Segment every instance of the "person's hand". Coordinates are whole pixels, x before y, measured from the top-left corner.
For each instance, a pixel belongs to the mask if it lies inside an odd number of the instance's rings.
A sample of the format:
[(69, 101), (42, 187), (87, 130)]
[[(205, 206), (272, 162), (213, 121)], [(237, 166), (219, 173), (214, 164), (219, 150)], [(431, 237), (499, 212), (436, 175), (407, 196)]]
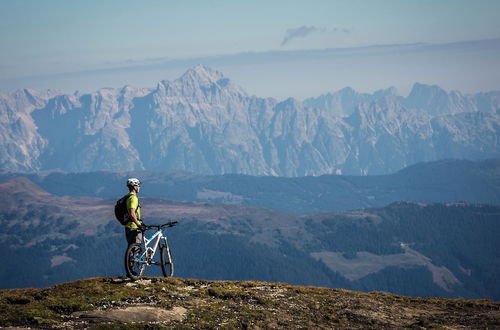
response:
[(146, 224), (142, 223), (139, 228), (142, 232), (146, 231), (148, 226)]

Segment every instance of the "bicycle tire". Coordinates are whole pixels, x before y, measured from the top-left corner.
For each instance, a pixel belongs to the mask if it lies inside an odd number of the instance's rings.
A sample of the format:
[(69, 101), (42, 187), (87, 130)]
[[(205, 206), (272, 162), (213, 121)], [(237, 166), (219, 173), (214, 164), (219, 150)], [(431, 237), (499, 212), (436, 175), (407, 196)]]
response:
[(138, 260), (142, 254), (143, 254), (144, 250), (141, 244), (135, 243), (128, 246), (125, 255), (125, 268), (127, 276), (132, 280), (136, 280), (140, 279), (143, 275), (146, 265), (143, 263), (139, 263)]
[(162, 245), (160, 248), (160, 260), (162, 272), (164, 277), (173, 277), (174, 273), (174, 267), (172, 255), (170, 250), (167, 245)]

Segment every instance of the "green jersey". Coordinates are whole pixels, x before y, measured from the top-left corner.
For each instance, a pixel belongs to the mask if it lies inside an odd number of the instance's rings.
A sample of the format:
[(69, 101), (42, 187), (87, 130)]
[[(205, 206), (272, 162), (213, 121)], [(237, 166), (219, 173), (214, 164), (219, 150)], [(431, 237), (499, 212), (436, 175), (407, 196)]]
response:
[[(141, 209), (138, 197), (135, 193), (130, 193), (126, 203), (127, 209), (128, 212), (131, 208), (135, 210), (135, 214), (138, 220), (141, 221)], [(138, 229), (137, 225), (133, 221), (129, 221), (125, 226), (131, 229)]]

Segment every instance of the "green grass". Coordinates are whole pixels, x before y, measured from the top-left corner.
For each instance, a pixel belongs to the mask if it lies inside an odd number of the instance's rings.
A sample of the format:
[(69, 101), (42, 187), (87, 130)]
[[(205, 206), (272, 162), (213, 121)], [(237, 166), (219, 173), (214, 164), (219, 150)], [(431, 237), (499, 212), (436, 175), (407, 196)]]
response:
[[(450, 327), (496, 327), (500, 325), (500, 303), (483, 300), (473, 300), (425, 298), (414, 298), (376, 292), (366, 293), (337, 289), (295, 286), (277, 283), (222, 281), (209, 281), (190, 279), (149, 278), (145, 281), (132, 283), (115, 278), (94, 278), (56, 285), (48, 288), (0, 290), (0, 327), (15, 326), (50, 328), (62, 328), (83, 327), (105, 329), (162, 329), (169, 328), (182, 329), (205, 328), (292, 328), (399, 327), (424, 327), (429, 328)], [(186, 311), (183, 319), (152, 323), (112, 323), (96, 320), (92, 322), (77, 317), (72, 313), (96, 310), (107, 311), (119, 307), (146, 305), (170, 310), (174, 307), (183, 307)]]
[(107, 304), (116, 304), (120, 302), (148, 297), (152, 293), (143, 289), (115, 284), (108, 280), (102, 279), (89, 279), (69, 283), (65, 283), (44, 289), (22, 289), (4, 290), (0, 291), (0, 325), (4, 326), (23, 325), (52, 325), (61, 322), (64, 316), (77, 311), (85, 311), (92, 310)]

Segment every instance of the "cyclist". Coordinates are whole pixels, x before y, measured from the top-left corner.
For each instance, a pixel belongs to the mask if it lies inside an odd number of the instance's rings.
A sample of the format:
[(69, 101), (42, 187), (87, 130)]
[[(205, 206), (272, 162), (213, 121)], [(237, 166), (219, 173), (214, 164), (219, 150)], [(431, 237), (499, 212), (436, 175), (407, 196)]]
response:
[(129, 178), (127, 181), (127, 186), (129, 190), (129, 197), (126, 202), (127, 210), (128, 211), (126, 216), (128, 221), (125, 226), (125, 233), (128, 245), (135, 243), (142, 243), (142, 233), (145, 226), (141, 219), (141, 208), (138, 196), (136, 195), (139, 193), (141, 184), (140, 180), (136, 178)]

